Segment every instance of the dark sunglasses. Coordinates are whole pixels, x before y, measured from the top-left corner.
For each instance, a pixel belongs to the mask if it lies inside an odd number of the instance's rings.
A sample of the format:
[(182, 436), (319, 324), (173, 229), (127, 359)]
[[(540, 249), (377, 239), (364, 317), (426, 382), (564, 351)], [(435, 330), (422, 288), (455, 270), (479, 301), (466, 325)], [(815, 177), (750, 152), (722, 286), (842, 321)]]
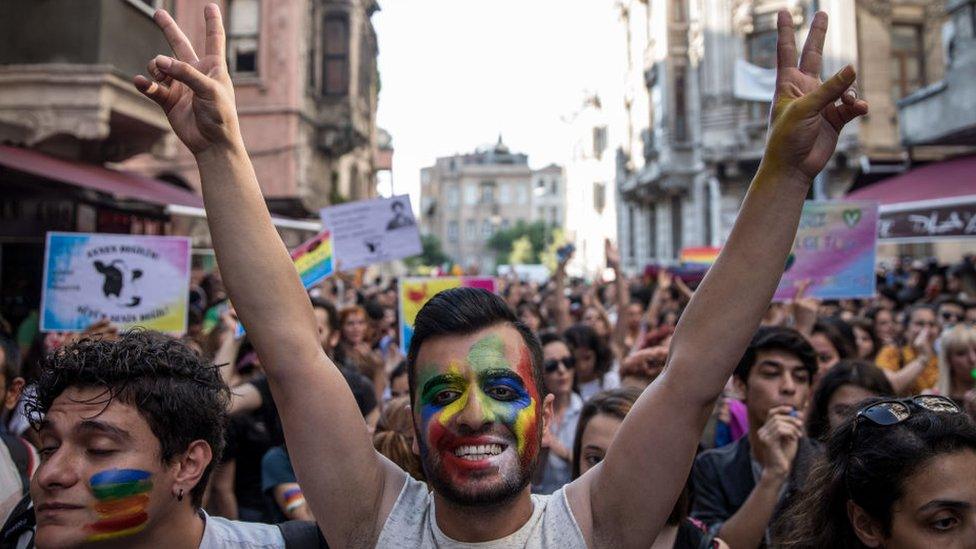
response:
[(941, 313), (941, 317), (944, 321), (951, 322), (957, 322), (962, 320), (962, 315), (948, 311), (944, 311)]
[(546, 360), (543, 365), (544, 371), (546, 373), (554, 373), (559, 367), (560, 362), (568, 370), (572, 370), (575, 366), (576, 361), (574, 357), (568, 356), (561, 359), (554, 359)]
[(858, 411), (852, 424), (852, 436), (856, 431), (857, 427), (861, 420), (865, 419), (878, 426), (890, 426), (903, 422), (911, 416), (913, 409), (922, 409), (933, 412), (942, 413), (960, 413), (961, 409), (956, 403), (947, 397), (934, 395), (920, 395), (910, 398), (886, 400), (868, 406)]

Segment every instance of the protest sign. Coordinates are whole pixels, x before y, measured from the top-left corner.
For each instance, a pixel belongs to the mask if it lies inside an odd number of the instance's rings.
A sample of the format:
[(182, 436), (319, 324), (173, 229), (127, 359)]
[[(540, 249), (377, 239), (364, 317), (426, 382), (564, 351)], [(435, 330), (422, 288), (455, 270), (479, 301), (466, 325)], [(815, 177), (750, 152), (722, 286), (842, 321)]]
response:
[(47, 236), (41, 304), (41, 331), (80, 331), (104, 317), (124, 330), (138, 326), (171, 334), (182, 334), (186, 331), (190, 262), (190, 239), (185, 237), (141, 236), (102, 234), (49, 232)]
[(419, 311), (434, 295), (444, 290), (461, 287), (483, 288), (495, 292), (495, 279), (487, 277), (452, 277), (414, 278), (399, 278), (399, 305), (400, 333), (401, 349), (406, 353), (409, 348), (413, 330), (414, 322)]
[(786, 268), (773, 300), (781, 301), (793, 298), (799, 285), (807, 279), (810, 284), (805, 296), (823, 299), (844, 299), (872, 297), (875, 293), (875, 251), (877, 239), (878, 207), (877, 202), (807, 201), (804, 205), (794, 246), (786, 264)]
[(334, 270), (331, 236), (329, 230), (324, 230), (314, 237), (307, 241), (291, 252), (291, 256), (297, 269), (304, 287), (308, 289), (314, 286), (332, 274)]
[(331, 232), (334, 260), (341, 262), (341, 269), (349, 270), (373, 264), (420, 254), (422, 249), (417, 223), (413, 216), (408, 195), (399, 195), (388, 199), (384, 198), (354, 202), (327, 207), (321, 210), (323, 225)]

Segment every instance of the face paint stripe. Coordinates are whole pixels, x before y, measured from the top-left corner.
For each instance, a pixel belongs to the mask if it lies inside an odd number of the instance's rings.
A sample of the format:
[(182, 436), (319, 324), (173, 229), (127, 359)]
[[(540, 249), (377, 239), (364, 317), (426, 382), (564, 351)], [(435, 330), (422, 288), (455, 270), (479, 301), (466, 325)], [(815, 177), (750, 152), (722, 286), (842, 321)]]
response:
[(116, 539), (133, 535), (140, 532), (145, 529), (146, 524), (143, 524), (129, 529), (113, 532), (94, 534), (87, 537), (87, 541), (96, 542)]
[(115, 484), (146, 480), (150, 478), (150, 473), (146, 471), (133, 469), (114, 469), (100, 472), (94, 475), (90, 479), (90, 485), (95, 486), (105, 484)]
[(94, 509), (99, 515), (120, 514), (128, 514), (127, 511), (137, 511), (141, 510), (150, 503), (148, 494), (140, 494), (121, 499), (103, 501), (95, 504)]
[(129, 483), (106, 485), (98, 487), (91, 487), (97, 499), (103, 500), (110, 499), (118, 499), (151, 491), (152, 485), (151, 481), (146, 480)]
[(102, 519), (90, 525), (88, 529), (100, 533), (125, 530), (135, 527), (147, 521), (149, 517), (145, 511), (139, 511), (134, 514)]

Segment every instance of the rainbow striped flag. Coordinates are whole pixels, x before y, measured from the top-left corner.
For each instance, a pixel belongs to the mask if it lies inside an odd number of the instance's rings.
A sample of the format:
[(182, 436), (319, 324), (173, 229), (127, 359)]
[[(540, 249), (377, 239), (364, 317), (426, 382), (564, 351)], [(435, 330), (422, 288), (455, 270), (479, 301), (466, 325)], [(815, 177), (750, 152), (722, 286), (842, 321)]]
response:
[(405, 354), (408, 350), (413, 332), (414, 321), (421, 308), (436, 294), (445, 290), (460, 287), (470, 287), (487, 289), (492, 292), (496, 292), (495, 279), (490, 277), (471, 277), (447, 276), (445, 277), (415, 278), (403, 278), (399, 279), (400, 336), (401, 348)]
[(333, 248), (331, 235), (328, 230), (324, 230), (292, 251), (291, 255), (302, 281), (304, 287), (308, 289), (314, 286), (332, 274), (334, 270)]
[(715, 262), (721, 250), (719, 247), (691, 247), (689, 248), (683, 248), (680, 253), (679, 259), (681, 263), (688, 265), (696, 265), (709, 266)]

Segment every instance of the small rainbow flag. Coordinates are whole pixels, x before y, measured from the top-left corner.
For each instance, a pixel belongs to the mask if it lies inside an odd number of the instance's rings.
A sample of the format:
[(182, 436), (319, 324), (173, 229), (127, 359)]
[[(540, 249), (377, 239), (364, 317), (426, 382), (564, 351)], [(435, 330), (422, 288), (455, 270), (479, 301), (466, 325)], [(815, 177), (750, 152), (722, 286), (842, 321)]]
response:
[(314, 237), (306, 241), (290, 253), (300, 276), (304, 287), (308, 289), (314, 286), (334, 272), (334, 265), (331, 235), (328, 230), (324, 230)]
[(691, 247), (689, 248), (683, 248), (680, 253), (679, 259), (681, 263), (688, 265), (698, 265), (709, 266), (715, 262), (721, 250), (719, 247)]
[(92, 476), (89, 482), (97, 501), (93, 508), (100, 519), (86, 527), (89, 532), (88, 541), (100, 541), (118, 538), (134, 534), (145, 528), (148, 518), (146, 511), (149, 501), (149, 493), (153, 486), (149, 472), (133, 469), (113, 469), (98, 473)]

